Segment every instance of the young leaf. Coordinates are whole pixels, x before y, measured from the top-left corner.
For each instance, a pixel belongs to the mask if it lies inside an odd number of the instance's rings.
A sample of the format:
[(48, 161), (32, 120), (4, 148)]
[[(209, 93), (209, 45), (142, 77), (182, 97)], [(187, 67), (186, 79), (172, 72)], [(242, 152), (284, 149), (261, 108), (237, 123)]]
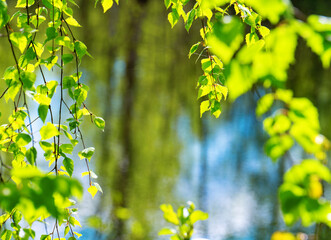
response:
[(65, 64), (66, 64), (72, 61), (74, 57), (73, 56), (72, 54), (64, 54), (62, 55), (62, 59), (64, 63)]
[(164, 0), (164, 3), (167, 9), (169, 8), (171, 4), (171, 0)]
[(40, 130), (41, 140), (46, 140), (55, 136), (60, 135), (60, 132), (58, 130), (52, 123), (48, 122), (46, 126), (43, 126)]
[(74, 232), (75, 235), (79, 238), (83, 235), (77, 232)]
[(39, 105), (38, 110), (38, 114), (40, 118), (43, 122), (44, 124), (47, 116), (49, 106), (45, 105)]
[(26, 36), (19, 32), (15, 32), (10, 34), (10, 39), (12, 42), (14, 46), (18, 47), (21, 53), (23, 53), (27, 45), (28, 41), (28, 38), (27, 40)]
[(70, 17), (65, 20), (69, 25), (76, 27), (81, 27), (81, 26), (77, 21), (77, 20), (72, 17)]
[(82, 227), (79, 221), (75, 218), (71, 216), (69, 219), (70, 224), (74, 226), (78, 226)]
[(256, 110), (256, 114), (259, 118), (261, 116), (268, 111), (271, 107), (274, 101), (274, 95), (272, 94), (266, 94), (258, 100)]
[(86, 45), (82, 42), (77, 40), (74, 44), (74, 48), (76, 51), (77, 55), (79, 59), (82, 59), (83, 56), (87, 54), (88, 54)]
[(73, 150), (73, 145), (71, 144), (63, 144), (60, 146), (60, 150), (64, 153), (71, 154)]
[(226, 100), (228, 93), (228, 88), (224, 86), (217, 84), (216, 87), (216, 91), (221, 94), (222, 94), (225, 100)]
[(196, 9), (193, 9), (189, 12), (188, 17), (185, 25), (185, 29), (187, 30), (188, 33), (192, 25), (194, 19), (196, 15)]
[(19, 133), (21, 134), (18, 134), (15, 141), (16, 143), (19, 147), (25, 146), (31, 142), (31, 138), (30, 135), (23, 133)]
[(171, 235), (176, 233), (177, 232), (173, 229), (169, 228), (164, 228), (160, 230), (158, 234), (159, 235)]
[(65, 236), (69, 233), (70, 227), (68, 226), (66, 226), (64, 232), (64, 236)]
[(88, 191), (91, 195), (93, 199), (95, 195), (98, 191), (97, 187), (93, 186), (91, 186), (88, 188)]
[(78, 106), (79, 106), (84, 102), (87, 97), (87, 91), (83, 88), (79, 87), (81, 88), (77, 88), (74, 92), (74, 97), (76, 101)]
[(201, 118), (204, 112), (208, 111), (210, 107), (210, 103), (209, 100), (208, 100), (201, 102), (200, 107), (200, 118)]
[(103, 193), (103, 191), (101, 187), (98, 183), (94, 182), (93, 184), (97, 189), (99, 191), (102, 193)]
[(189, 58), (196, 52), (200, 44), (200, 42), (199, 42), (195, 44), (191, 47), (191, 48), (189, 52)]
[(169, 204), (162, 204), (160, 207), (161, 210), (163, 211), (165, 220), (176, 225), (180, 224), (179, 223), (179, 222), (178, 218), (171, 205)]
[(104, 131), (105, 123), (104, 119), (100, 117), (95, 117), (94, 122), (97, 127), (103, 131)]
[(32, 72), (21, 72), (21, 79), (23, 83), (23, 87), (28, 90), (32, 90), (35, 82), (36, 80), (36, 74)]
[(74, 169), (74, 164), (72, 159), (65, 157), (63, 161), (63, 164), (66, 170), (71, 177)]
[(37, 151), (35, 147), (31, 147), (31, 148), (27, 150), (25, 155), (28, 161), (31, 165), (34, 165), (36, 161), (37, 155)]
[(258, 29), (262, 37), (265, 38), (268, 34), (269, 36), (270, 31), (267, 27), (263, 26), (262, 26)]
[(204, 220), (208, 219), (208, 213), (203, 212), (199, 210), (197, 210), (193, 212), (190, 216), (191, 225), (192, 224), (193, 224), (198, 221), (200, 220)]
[(57, 30), (53, 27), (49, 27), (46, 29), (46, 33), (47, 39), (46, 38), (45, 42), (55, 39), (58, 35)]
[(168, 15), (168, 21), (170, 22), (172, 29), (175, 26), (179, 19), (179, 15), (176, 9), (174, 8), (173, 7), (172, 12), (171, 11)]
[(0, 29), (1, 29), (6, 25), (9, 20), (9, 15), (7, 13), (7, 6), (6, 1), (0, 1)]
[(40, 240), (51, 240), (51, 236), (49, 235), (41, 235)]
[(93, 155), (95, 150), (94, 147), (89, 147), (91, 148), (87, 148), (78, 153), (78, 155), (81, 159), (86, 158), (90, 160)]
[(101, 0), (101, 3), (104, 10), (104, 13), (111, 8), (113, 4), (113, 0)]

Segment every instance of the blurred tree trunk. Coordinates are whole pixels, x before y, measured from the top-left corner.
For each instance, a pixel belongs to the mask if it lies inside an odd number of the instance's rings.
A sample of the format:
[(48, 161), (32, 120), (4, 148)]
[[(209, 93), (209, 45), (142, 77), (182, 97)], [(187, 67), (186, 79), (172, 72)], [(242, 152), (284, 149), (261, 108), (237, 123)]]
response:
[(132, 176), (132, 172), (133, 152), (132, 147), (133, 143), (132, 136), (132, 124), (134, 108), (135, 91), (137, 78), (137, 68), (138, 55), (137, 53), (140, 40), (141, 30), (141, 23), (143, 20), (145, 10), (143, 9), (148, 0), (138, 0), (134, 3), (130, 3), (123, 7), (129, 8), (128, 13), (130, 16), (126, 29), (122, 29), (127, 33), (125, 39), (127, 40), (126, 45), (125, 61), (126, 63), (124, 80), (124, 91), (122, 97), (122, 118), (121, 123), (122, 155), (122, 159), (118, 163), (117, 170), (115, 173), (113, 180), (113, 190), (115, 193), (115, 198), (113, 198), (113, 206), (111, 215), (113, 220), (113, 232), (110, 239), (121, 240), (127, 240), (125, 228), (126, 219), (123, 218), (119, 212), (123, 210), (127, 210), (129, 207), (128, 203), (129, 195), (129, 183)]

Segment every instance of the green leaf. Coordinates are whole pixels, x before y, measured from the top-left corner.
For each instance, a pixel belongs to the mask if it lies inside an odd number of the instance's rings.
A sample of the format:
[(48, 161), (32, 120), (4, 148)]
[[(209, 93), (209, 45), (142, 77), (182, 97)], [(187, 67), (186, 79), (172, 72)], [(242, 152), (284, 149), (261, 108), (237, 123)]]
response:
[(27, 72), (23, 71), (25, 72), (21, 72), (21, 81), (22, 79), (24, 89), (31, 90), (33, 90), (33, 87), (36, 80), (36, 74), (32, 72)]
[(39, 105), (38, 110), (38, 114), (40, 118), (43, 122), (44, 124), (47, 116), (47, 115), (49, 107), (48, 105)]
[(69, 76), (65, 76), (63, 79), (63, 89), (68, 89), (72, 87), (76, 86), (76, 83), (73, 77)]
[(208, 94), (212, 91), (212, 86), (210, 85), (203, 85), (199, 88), (198, 95), (198, 99)]
[(46, 84), (46, 85), (48, 89), (48, 97), (51, 98), (52, 98), (54, 94), (56, 91), (56, 87), (58, 86), (58, 82), (54, 80), (50, 81), (49, 80)]
[(51, 240), (51, 236), (49, 235), (41, 235), (40, 240)]
[(274, 161), (275, 161), (284, 155), (294, 144), (294, 140), (288, 135), (282, 135), (280, 136), (274, 136), (269, 139), (265, 144), (264, 148), (267, 155), (268, 156)]
[(268, 35), (270, 34), (270, 30), (266, 27), (264, 26), (262, 26), (258, 29), (262, 37), (264, 38)]
[(79, 238), (83, 235), (77, 232), (74, 232), (75, 235)]
[(211, 112), (217, 119), (220, 116), (221, 112), (221, 106), (220, 102), (219, 102), (215, 100), (214, 100), (211, 105)]
[(68, 18), (64, 20), (70, 25), (76, 27), (81, 27), (81, 26), (77, 21), (77, 20), (72, 17), (68, 17)]
[(103, 118), (99, 117), (95, 117), (94, 122), (97, 127), (103, 131), (104, 131), (105, 126), (105, 122)]
[(46, 140), (55, 136), (61, 135), (60, 134), (60, 132), (58, 130), (52, 123), (48, 122), (46, 126), (43, 126), (40, 130), (41, 140)]
[(163, 211), (165, 220), (173, 224), (178, 225), (179, 225), (179, 221), (177, 216), (172, 207), (170, 204), (162, 204), (160, 207), (161, 210)]
[[(26, 8), (26, 5), (27, 1), (25, 0), (17, 0), (17, 5), (14, 7), (19, 8)], [(32, 6), (35, 2), (35, 0), (28, 0), (28, 7)]]
[(55, 39), (55, 44), (60, 45), (58, 46), (63, 46), (67, 47), (70, 51), (74, 51), (74, 45), (71, 41), (71, 39), (67, 36), (60, 36)]
[(22, 214), (17, 210), (16, 210), (13, 215), (12, 217), (14, 222), (16, 223), (14, 224), (18, 224), (22, 219)]
[(190, 218), (191, 224), (193, 224), (198, 221), (203, 220), (209, 219), (208, 218), (208, 213), (202, 212), (204, 211), (197, 210), (195, 211), (191, 214), (189, 218)]
[(31, 61), (35, 59), (36, 57), (36, 55), (32, 47), (28, 48), (26, 52), (24, 53), (26, 54), (21, 55), (19, 59), (19, 64), (21, 68), (25, 68), (29, 63)]
[(74, 57), (73, 56), (72, 54), (64, 54), (62, 55), (62, 59), (64, 63), (65, 64), (66, 64), (72, 61)]
[(86, 46), (83, 42), (76, 40), (76, 42), (74, 44), (74, 48), (76, 51), (77, 55), (79, 59), (82, 59), (83, 56), (87, 54), (89, 55), (87, 51), (87, 47)]
[(218, 94), (221, 94), (224, 98), (226, 101), (228, 93), (228, 88), (219, 84), (218, 85), (217, 83), (215, 88)]
[(3, 233), (1, 235), (1, 240), (11, 240), (12, 235), (12, 231), (5, 229)]
[(91, 186), (88, 188), (88, 191), (91, 195), (93, 199), (95, 195), (98, 191), (97, 187), (93, 186)]
[(21, 53), (23, 53), (27, 45), (28, 41), (28, 40), (25, 35), (19, 32), (15, 32), (10, 34), (10, 39), (12, 42), (14, 46), (18, 47)]
[(27, 150), (25, 155), (28, 161), (31, 165), (34, 165), (36, 161), (37, 157), (37, 151), (35, 147), (32, 147)]
[(213, 67), (214, 67), (213, 64), (213, 62), (208, 58), (204, 58), (206, 59), (202, 59), (201, 62), (201, 67), (203, 71), (209, 73), (211, 72)]
[(73, 149), (73, 145), (71, 144), (63, 144), (60, 146), (60, 150), (64, 153), (72, 154)]
[(103, 193), (103, 191), (101, 187), (98, 183), (94, 182), (93, 184), (97, 189), (99, 191), (102, 193)]
[(199, 43), (194, 44), (191, 48), (189, 52), (189, 58), (196, 52), (198, 48), (201, 43), (202, 42), (197, 42)]
[(57, 62), (58, 58), (58, 56), (52, 56), (46, 59), (42, 59), (41, 61), (41, 64), (44, 64), (47, 68), (50, 71)]
[(27, 134), (23, 133), (19, 133), (21, 134), (18, 134), (15, 141), (18, 146), (21, 147), (26, 145), (30, 143), (31, 141), (31, 136)]
[(84, 102), (87, 97), (87, 91), (83, 88), (81, 87), (77, 89), (74, 92), (74, 96), (78, 106), (79, 106)]
[(7, 6), (6, 1), (0, 1), (0, 30), (6, 25), (9, 20), (9, 16), (7, 12)]
[(35, 231), (29, 228), (30, 229), (23, 229), (23, 230), (25, 233), (25, 238), (28, 236), (32, 238), (33, 240), (35, 237)]
[(176, 9), (174, 8), (172, 8), (172, 13), (171, 11), (168, 15), (168, 21), (170, 22), (172, 29), (175, 26), (178, 21), (180, 16), (179, 15)]
[(49, 106), (51, 102), (51, 98), (49, 98), (46, 94), (42, 94), (38, 93), (36, 94), (35, 94), (33, 98), (34, 98), (35, 101), (41, 105), (44, 105)]
[(261, 116), (268, 111), (269, 111), (274, 101), (274, 95), (272, 94), (266, 94), (258, 100), (256, 110), (256, 114), (259, 118)]
[(88, 148), (87, 148), (78, 153), (78, 155), (80, 158), (81, 159), (86, 158), (90, 160), (94, 153), (95, 149), (94, 147), (90, 147)]
[(201, 102), (200, 107), (200, 118), (202, 117), (203, 113), (209, 110), (210, 108), (210, 101), (208, 100)]
[(46, 38), (45, 42), (51, 40), (55, 39), (58, 35), (57, 30), (53, 27), (49, 27), (46, 29), (46, 33), (47, 39)]
[(162, 235), (171, 235), (176, 233), (177, 232), (173, 229), (169, 228), (164, 228), (160, 230), (158, 234), (159, 236)]
[(66, 226), (64, 232), (64, 236), (66, 236), (69, 232), (70, 231), (70, 227), (68, 226)]
[(185, 29), (186, 29), (188, 33), (192, 25), (194, 19), (196, 15), (196, 9), (193, 9), (189, 12), (188, 17), (188, 18), (185, 25)]
[(259, 38), (255, 32), (251, 33), (246, 34), (245, 38), (246, 42), (247, 45), (249, 46), (253, 44), (258, 41), (259, 41)]
[(211, 34), (207, 36), (207, 39), (211, 48), (211, 51), (221, 59), (226, 64), (228, 64), (232, 58), (234, 54), (238, 49), (240, 47), (243, 40), (243, 31), (244, 33), (243, 25), (238, 18), (233, 17), (229, 17), (226, 22), (218, 22), (214, 25), (213, 30)]
[[(74, 169), (74, 163), (72, 159), (65, 157), (63, 161), (63, 164), (66, 170), (71, 177)], [(61, 146), (63, 146), (62, 144)]]
[(111, 8), (113, 4), (113, 0), (101, 0), (102, 8), (103, 6), (104, 13)]
[(164, 3), (167, 9), (169, 8), (171, 4), (171, 0), (164, 0)]

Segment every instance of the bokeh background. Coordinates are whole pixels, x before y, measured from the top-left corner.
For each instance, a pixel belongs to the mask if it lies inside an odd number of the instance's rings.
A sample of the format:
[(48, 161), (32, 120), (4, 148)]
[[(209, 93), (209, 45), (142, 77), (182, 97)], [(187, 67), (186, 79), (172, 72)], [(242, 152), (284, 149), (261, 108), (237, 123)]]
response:
[[(159, 206), (163, 203), (170, 203), (176, 208), (189, 200), (194, 202), (198, 208), (209, 213), (209, 219), (198, 225), (195, 236), (218, 240), (267, 239), (275, 230), (288, 230), (282, 220), (277, 198), (277, 189), (287, 168), (286, 158), (274, 163), (263, 153), (263, 144), (267, 137), (262, 128), (262, 120), (255, 117), (256, 102), (259, 98), (255, 92), (249, 92), (232, 103), (228, 102), (223, 105), (223, 113), (218, 120), (206, 114), (200, 119), (197, 97), (196, 82), (201, 73), (200, 65), (196, 62), (197, 56), (187, 57), (190, 47), (199, 40), (200, 25), (195, 23), (188, 35), (182, 23), (172, 29), (167, 20), (167, 11), (162, 0), (123, 0), (104, 15), (100, 6), (94, 7), (94, 0), (79, 0), (80, 9), (75, 9), (75, 16), (83, 27), (74, 30), (75, 35), (84, 42), (93, 58), (85, 58), (82, 64), (83, 80), (90, 88), (88, 103), (90, 109), (97, 115), (105, 119), (106, 127), (103, 133), (96, 130), (87, 119), (83, 125), (84, 133), (88, 145), (95, 146), (96, 151), (92, 167), (99, 177), (98, 182), (105, 192), (92, 201), (90, 196), (86, 196), (80, 205), (83, 239), (145, 240), (168, 239), (157, 236), (158, 231), (167, 224), (163, 219)], [(331, 70), (323, 69), (319, 58), (308, 48), (303, 40), (299, 39), (295, 62), (289, 69), (287, 87), (293, 90), (296, 97), (306, 96), (319, 108), (322, 133), (331, 138), (330, 116), (331, 112)], [(331, 16), (330, 0), (292, 0), (293, 5), (303, 13)], [(4, 38), (0, 38), (0, 67), (1, 73), (8, 65), (8, 48)], [(295, 231), (314, 232), (314, 226), (304, 229), (298, 225), (294, 227)], [(293, 158), (304, 156), (302, 152), (294, 147)], [(1, 110), (6, 111), (6, 105), (1, 105)]]

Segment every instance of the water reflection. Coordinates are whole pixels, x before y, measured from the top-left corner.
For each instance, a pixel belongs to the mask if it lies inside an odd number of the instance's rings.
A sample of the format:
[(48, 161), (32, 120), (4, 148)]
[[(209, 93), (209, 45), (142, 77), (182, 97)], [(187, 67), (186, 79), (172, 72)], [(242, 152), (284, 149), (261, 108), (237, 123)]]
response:
[(253, 95), (249, 94), (240, 98), (231, 109), (224, 110), (230, 112), (221, 119), (208, 118), (202, 123), (206, 129), (205, 136), (201, 141), (195, 137), (190, 129), (184, 126), (190, 126), (188, 118), (182, 117), (179, 121), (179, 137), (184, 144), (184, 148), (181, 155), (182, 171), (177, 187), (177, 196), (181, 199), (189, 198), (199, 203), (199, 207), (209, 212), (210, 216), (206, 227), (201, 223), (197, 236), (206, 236), (212, 239), (263, 239), (274, 230), (275, 221), (273, 216), (275, 205), (277, 209), (277, 187), (279, 183), (278, 170), (278, 164), (273, 163), (263, 154), (263, 134), (261, 121), (256, 120), (254, 109), (255, 101)]

